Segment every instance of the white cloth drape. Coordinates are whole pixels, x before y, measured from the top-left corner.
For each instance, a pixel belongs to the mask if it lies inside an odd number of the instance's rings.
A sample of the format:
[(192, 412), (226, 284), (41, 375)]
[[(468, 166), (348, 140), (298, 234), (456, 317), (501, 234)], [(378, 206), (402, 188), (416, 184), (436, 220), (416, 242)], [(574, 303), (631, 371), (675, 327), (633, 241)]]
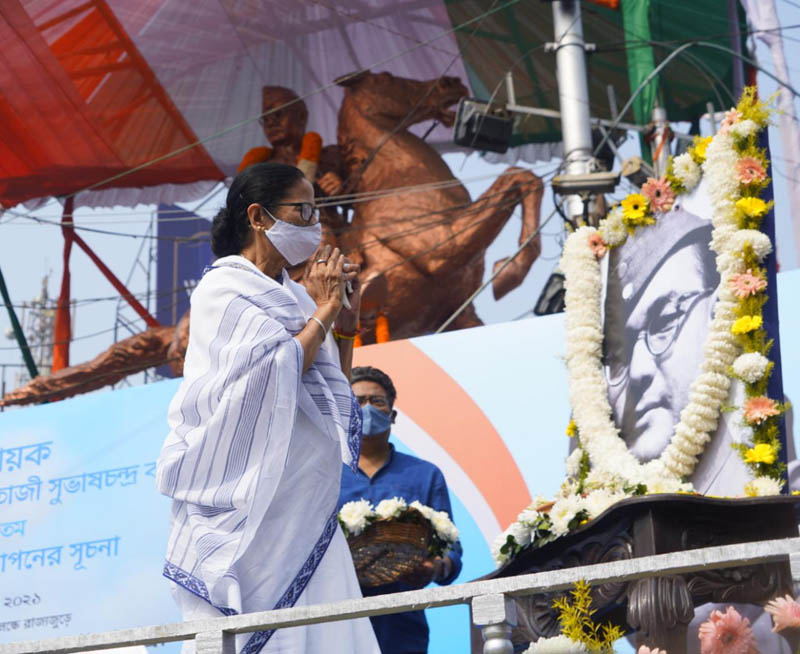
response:
[[(335, 513), (342, 463), (357, 465), (360, 440), (360, 409), (341, 370), (335, 345), (330, 338), (320, 349), (312, 367), (303, 375), (303, 350), (295, 337), (316, 307), (302, 287), (284, 276), (283, 284), (270, 278), (241, 256), (223, 257), (207, 270), (191, 297), (190, 337), (182, 382), (169, 408), (169, 431), (157, 465), (158, 490), (174, 499), (164, 576), (226, 615), (293, 606), (308, 585), (339, 528)], [(238, 651), (255, 654), (270, 640), (273, 632), (257, 632)], [(355, 574), (349, 555), (338, 563), (342, 581)], [(337, 590), (337, 579), (330, 579), (328, 602), (353, 596)]]

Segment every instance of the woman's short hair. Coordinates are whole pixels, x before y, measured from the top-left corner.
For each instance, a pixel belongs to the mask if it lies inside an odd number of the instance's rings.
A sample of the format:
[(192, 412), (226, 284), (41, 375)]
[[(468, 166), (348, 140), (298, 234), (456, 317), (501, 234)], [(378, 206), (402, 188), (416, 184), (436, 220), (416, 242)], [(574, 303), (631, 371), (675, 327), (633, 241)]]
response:
[(251, 237), (247, 209), (251, 204), (256, 203), (271, 211), (275, 208), (275, 205), (285, 199), (289, 191), (305, 175), (297, 168), (286, 164), (265, 162), (251, 165), (244, 169), (234, 178), (227, 195), (226, 206), (220, 209), (213, 221), (211, 229), (211, 249), (216, 256), (221, 257), (240, 253), (249, 242)]
[(362, 381), (368, 381), (376, 383), (383, 388), (392, 407), (397, 397), (396, 390), (389, 376), (379, 369), (369, 366), (353, 367), (351, 374), (351, 384)]

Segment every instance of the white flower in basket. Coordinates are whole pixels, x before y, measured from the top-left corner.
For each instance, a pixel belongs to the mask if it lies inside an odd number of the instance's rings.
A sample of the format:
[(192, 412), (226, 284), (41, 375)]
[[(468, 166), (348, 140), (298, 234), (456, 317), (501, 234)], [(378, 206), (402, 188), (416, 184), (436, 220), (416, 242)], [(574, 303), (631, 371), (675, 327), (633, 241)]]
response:
[(458, 540), (459, 534), (458, 530), (450, 519), (448, 514), (444, 511), (434, 512), (430, 519), (438, 537), (449, 544), (453, 544)]
[(359, 535), (369, 524), (375, 520), (376, 515), (370, 502), (366, 500), (362, 499), (361, 500), (349, 502), (343, 505), (338, 515), (340, 524), (343, 526), (348, 535)]
[(398, 497), (391, 498), (380, 501), (375, 509), (378, 519), (387, 520), (399, 517), (407, 508), (407, 504), (405, 500)]
[(418, 511), (426, 518), (429, 520), (432, 520), (433, 514), (436, 512), (432, 508), (422, 504), (416, 500), (410, 504), (410, 508), (416, 509)]

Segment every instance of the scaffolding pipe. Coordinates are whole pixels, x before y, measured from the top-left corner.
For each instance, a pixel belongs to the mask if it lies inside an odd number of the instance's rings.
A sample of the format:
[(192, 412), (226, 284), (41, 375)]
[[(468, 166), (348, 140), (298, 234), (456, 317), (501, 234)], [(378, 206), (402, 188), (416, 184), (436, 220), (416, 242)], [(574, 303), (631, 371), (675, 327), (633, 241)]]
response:
[[(585, 53), (580, 4), (577, 0), (557, 0), (552, 3), (557, 73), (564, 153), (564, 168), (567, 175), (585, 174), (591, 172), (592, 156), (592, 141)], [(578, 194), (565, 197), (566, 213), (569, 218), (582, 215), (584, 202)]]

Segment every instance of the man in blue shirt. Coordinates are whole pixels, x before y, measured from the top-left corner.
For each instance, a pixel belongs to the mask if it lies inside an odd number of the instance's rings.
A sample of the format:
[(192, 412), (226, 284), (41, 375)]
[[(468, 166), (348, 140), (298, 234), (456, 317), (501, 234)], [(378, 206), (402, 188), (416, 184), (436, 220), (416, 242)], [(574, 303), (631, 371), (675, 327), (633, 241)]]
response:
[[(441, 471), (433, 464), (418, 458), (397, 452), (389, 440), (392, 425), (396, 416), (393, 406), (397, 393), (390, 378), (380, 370), (370, 367), (356, 367), (352, 369), (351, 381), (353, 390), (363, 410), (362, 445), (358, 471), (354, 474), (347, 465), (343, 469), (339, 508), (346, 502), (367, 498), (374, 506), (384, 499), (399, 497), (410, 503), (416, 500), (438, 511), (446, 511), (452, 520), (452, 512), (446, 484)], [(423, 610), (404, 613), (370, 617), (383, 654), (423, 654), (427, 652), (429, 631)], [(421, 588), (434, 581), (442, 585), (451, 584), (461, 571), (461, 545), (457, 542), (447, 555), (428, 560), (413, 574), (400, 581), (382, 586), (362, 589), (364, 597)]]

